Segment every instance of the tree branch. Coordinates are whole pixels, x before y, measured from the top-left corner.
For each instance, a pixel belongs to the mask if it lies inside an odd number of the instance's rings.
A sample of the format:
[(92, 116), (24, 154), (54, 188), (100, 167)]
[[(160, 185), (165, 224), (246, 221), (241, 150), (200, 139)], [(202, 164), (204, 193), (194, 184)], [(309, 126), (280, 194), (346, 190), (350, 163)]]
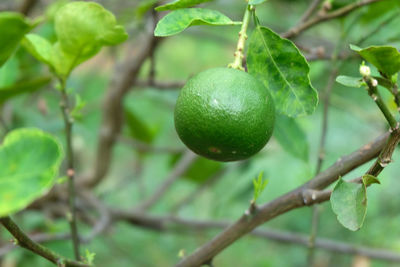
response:
[[(31, 240), (36, 243), (44, 243), (52, 241), (66, 240), (70, 238), (71, 237), (70, 233), (59, 234), (55, 234), (39, 233), (40, 234), (35, 234), (31, 236), (30, 237)], [(14, 244), (8, 244), (0, 248), (0, 258), (2, 257), (11, 251), (16, 247)]]
[(334, 11), (323, 15), (317, 16), (297, 25), (281, 35), (282, 37), (287, 38), (292, 38), (298, 36), (302, 32), (323, 22), (345, 16), (346, 15), (356, 10), (361, 7), (377, 2), (382, 1), (387, 1), (385, 0), (361, 0)]
[(305, 12), (302, 16), (300, 20), (300, 23), (302, 23), (308, 20), (313, 14), (315, 12), (322, 1), (323, 0), (313, 0), (310, 4), (309, 6)]
[(362, 78), (367, 85), (368, 91), (368, 93), (370, 96), (374, 101), (381, 111), (388, 123), (391, 129), (394, 130), (399, 127), (399, 125), (395, 118), (387, 106), (384, 102), (378, 91), (377, 84), (378, 83), (374, 84), (375, 79), (369, 76), (366, 76)]
[(39, 1), (40, 0), (24, 0), (20, 7), (19, 8), (19, 12), (25, 15), (25, 16), (29, 14), (33, 9), (35, 6)]
[[(198, 266), (208, 261), (217, 255), (223, 250), (244, 235), (250, 232), (259, 225), (293, 209), (322, 202), (328, 199), (330, 194), (323, 194), (319, 195), (313, 194), (310, 200), (306, 198), (310, 191), (308, 190), (320, 190), (326, 187), (348, 172), (377, 156), (377, 155), (382, 148), (387, 149), (389, 143), (386, 144), (387, 134), (385, 134), (372, 143), (365, 146), (356, 151), (351, 154), (340, 159), (334, 164), (326, 170), (317, 175), (313, 179), (301, 186), (272, 201), (261, 206), (251, 218), (243, 214), (239, 219), (210, 241), (197, 249), (196, 251), (182, 260), (177, 266), (181, 267)], [(322, 201), (318, 196), (325, 198)], [(400, 134), (396, 133), (396, 136)]]
[(85, 267), (90, 266), (80, 262), (67, 259), (62, 256), (43, 246), (35, 242), (30, 238), (14, 223), (10, 217), (4, 217), (0, 219), (0, 223), (15, 237), (18, 242), (17, 244), (22, 247), (33, 252), (34, 253), (41, 256), (46, 259), (56, 264), (64, 264), (65, 266), (78, 267)]
[(166, 90), (171, 89), (178, 89), (182, 88), (185, 84), (185, 81), (167, 81), (169, 82), (163, 81), (155, 81), (155, 80), (151, 83), (149, 83), (149, 81), (138, 80), (135, 84), (136, 87), (145, 88), (150, 88), (148, 87)]

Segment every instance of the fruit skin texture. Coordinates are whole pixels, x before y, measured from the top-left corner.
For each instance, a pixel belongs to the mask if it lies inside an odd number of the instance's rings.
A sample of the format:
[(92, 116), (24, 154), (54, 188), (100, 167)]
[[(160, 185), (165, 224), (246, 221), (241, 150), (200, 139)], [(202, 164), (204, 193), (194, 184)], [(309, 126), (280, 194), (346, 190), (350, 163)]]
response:
[(272, 135), (275, 117), (275, 110), (272, 97), (262, 83), (246, 72), (229, 68), (213, 68), (200, 73), (189, 80), (181, 91), (176, 104), (174, 116), (176, 130), (180, 138), (186, 146), (196, 153), (207, 158), (219, 161), (234, 161), (246, 159), (258, 152), (264, 147)]

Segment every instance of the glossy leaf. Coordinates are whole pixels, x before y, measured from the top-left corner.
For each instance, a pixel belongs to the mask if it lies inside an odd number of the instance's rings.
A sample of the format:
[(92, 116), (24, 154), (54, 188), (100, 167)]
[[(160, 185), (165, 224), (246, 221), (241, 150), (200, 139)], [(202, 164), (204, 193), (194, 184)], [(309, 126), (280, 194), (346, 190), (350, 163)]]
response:
[(91, 2), (81, 2), (77, 1), (66, 4), (59, 8), (55, 13), (55, 29), (58, 41), (52, 44), (46, 39), (34, 34), (27, 35), (23, 43), (26, 49), (35, 57), (39, 60), (47, 64), (59, 77), (66, 78), (75, 67), (96, 54), (105, 45), (114, 45), (127, 40), (127, 35), (123, 27), (116, 24), (116, 20), (112, 13), (104, 9), (101, 5)]
[(116, 20), (113, 14), (105, 9), (99, 3), (78, 1), (69, 3), (63, 6), (56, 12), (55, 19), (55, 29), (58, 40), (62, 50), (66, 53), (77, 56), (81, 58), (87, 59), (93, 56), (105, 45), (116, 45), (126, 40), (128, 36), (123, 27), (117, 24)]
[(59, 42), (57, 42), (53, 44), (53, 48), (52, 55), (53, 56), (52, 61), (53, 66), (56, 71), (56, 73), (60, 76), (68, 77), (71, 71), (77, 66), (88, 59), (90, 57), (77, 55), (70, 54), (64, 51), (61, 46)]
[(277, 114), (275, 122), (274, 130), (273, 134), (276, 139), (280, 144), (284, 150), (293, 156), (302, 160), (306, 162), (309, 160), (309, 147), (305, 133), (303, 131), (293, 118), (288, 117), (283, 115)]
[(63, 156), (61, 147), (57, 140), (49, 134), (37, 129), (18, 129), (9, 133), (4, 140), (3, 144), (0, 148), (0, 183), (0, 217), (8, 215), (19, 211), (47, 192), (51, 188), (55, 181)]
[(249, 0), (248, 4), (251, 5), (256, 5), (261, 4), (267, 1), (268, 0)]
[(180, 33), (187, 28), (191, 26), (198, 25), (240, 25), (242, 22), (234, 22), (229, 18), (218, 11), (206, 9), (198, 8), (187, 8), (183, 9), (180, 9), (173, 11), (168, 14), (158, 22), (157, 26), (154, 32), (155, 36), (168, 36)]
[(213, 1), (211, 0), (176, 0), (174, 1), (158, 7), (154, 10), (159, 11), (174, 10), (179, 9), (192, 7), (199, 4), (206, 2)]
[(65, 53), (61, 48), (58, 42), (52, 44), (46, 39), (36, 34), (27, 34), (22, 43), (23, 45), (28, 51), (31, 54), (38, 60), (46, 64), (55, 71), (55, 73), (62, 77), (67, 77), (74, 67), (75, 67), (84, 61), (87, 58), (83, 58), (69, 54)]
[(318, 103), (318, 96), (316, 90), (311, 86), (309, 75), (309, 66), (305, 58), (291, 41), (284, 39), (269, 29), (264, 27), (258, 26), (251, 35), (248, 51), (247, 61), (249, 73), (259, 79), (271, 93), (273, 97), (277, 111), (288, 116), (293, 117), (312, 114)]
[(26, 33), (30, 31), (32, 27), (29, 22), (25, 20), (25, 19), (21, 14), (12, 12), (0, 12), (0, 31), (1, 35), (0, 42), (0, 66), (2, 66), (14, 51)]
[(347, 87), (349, 87), (360, 88), (363, 84), (362, 78), (360, 77), (341, 76), (340, 76), (339, 75), (336, 79), (336, 83), (337, 82)]
[(389, 46), (371, 46), (364, 49), (354, 45), (350, 45), (351, 49), (359, 53), (364, 59), (372, 64), (381, 72), (389, 76), (393, 75), (400, 71), (400, 52), (395, 47)]
[(350, 230), (355, 231), (361, 228), (363, 224), (366, 215), (367, 209), (367, 204), (366, 187), (364, 183), (360, 184), (348, 182), (344, 181), (340, 178), (335, 187), (332, 193), (330, 200), (332, 209), (337, 216), (338, 221), (345, 227)]
[(26, 50), (27, 49), (29, 53), (33, 55), (36, 59), (46, 64), (54, 67), (53, 64), (53, 47), (51, 43), (46, 39), (36, 34), (27, 34), (24, 39), (22, 43), (22, 44)]
[(0, 88), (0, 104), (4, 103), (7, 100), (15, 96), (25, 93), (32, 92), (38, 90), (42, 88), (51, 81), (51, 77), (40, 77), (32, 80), (24, 81), (19, 82), (7, 87)]

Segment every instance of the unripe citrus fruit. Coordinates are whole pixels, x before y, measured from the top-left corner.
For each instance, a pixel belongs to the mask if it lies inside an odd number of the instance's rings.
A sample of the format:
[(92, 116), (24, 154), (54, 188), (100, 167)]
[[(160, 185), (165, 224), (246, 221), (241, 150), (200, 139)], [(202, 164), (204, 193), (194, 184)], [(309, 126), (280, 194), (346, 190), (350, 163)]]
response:
[(189, 80), (181, 91), (176, 104), (174, 117), (175, 121), (175, 127), (180, 138), (192, 151), (207, 158), (220, 161), (233, 161), (246, 159), (261, 150), (269, 140), (273, 130), (275, 115), (275, 110), (272, 97), (262, 83), (246, 72), (228, 68), (213, 68), (200, 73)]

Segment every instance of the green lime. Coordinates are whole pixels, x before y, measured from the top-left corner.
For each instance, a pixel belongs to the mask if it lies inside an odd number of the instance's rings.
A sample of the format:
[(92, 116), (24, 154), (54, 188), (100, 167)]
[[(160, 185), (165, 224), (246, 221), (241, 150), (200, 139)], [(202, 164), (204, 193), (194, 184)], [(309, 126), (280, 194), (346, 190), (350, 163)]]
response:
[(259, 151), (266, 145), (272, 134), (275, 116), (275, 110), (272, 97), (262, 83), (246, 72), (228, 68), (213, 68), (200, 73), (189, 80), (181, 91), (176, 104), (174, 117), (176, 130), (180, 138), (186, 146), (196, 153), (207, 158), (220, 161), (233, 161), (246, 159)]

